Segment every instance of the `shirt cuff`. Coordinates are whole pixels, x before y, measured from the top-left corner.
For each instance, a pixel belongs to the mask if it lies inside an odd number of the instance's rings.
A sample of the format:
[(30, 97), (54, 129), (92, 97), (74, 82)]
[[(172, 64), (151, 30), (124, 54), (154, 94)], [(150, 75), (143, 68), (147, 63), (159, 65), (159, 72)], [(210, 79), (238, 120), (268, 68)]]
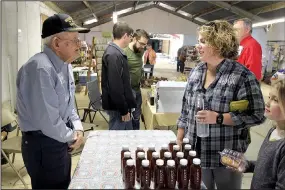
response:
[(80, 120), (74, 120), (76, 121), (72, 121), (73, 127), (74, 125), (74, 130), (79, 131), (84, 131), (83, 128), (82, 124)]
[(236, 112), (229, 112), (230, 115), (232, 120), (235, 125), (235, 126), (239, 126), (243, 124), (243, 120), (237, 115), (240, 113)]

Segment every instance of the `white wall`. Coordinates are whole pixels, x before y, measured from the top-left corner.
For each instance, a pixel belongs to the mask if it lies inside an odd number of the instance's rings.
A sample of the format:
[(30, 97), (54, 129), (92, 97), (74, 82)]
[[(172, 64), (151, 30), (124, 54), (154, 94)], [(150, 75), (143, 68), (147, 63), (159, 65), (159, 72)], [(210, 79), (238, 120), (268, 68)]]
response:
[(197, 32), (193, 34), (184, 35), (184, 40), (183, 45), (193, 45), (197, 44), (197, 38), (198, 40)]
[[(3, 45), (2, 52), (2, 103), (10, 100), (13, 107), (15, 102), (16, 86), (16, 77), (18, 69), (32, 56), (36, 53), (41, 51), (41, 25), (40, 14), (42, 13), (48, 16), (52, 16), (55, 12), (47, 7), (42, 2), (36, 1), (32, 2), (32, 1), (22, 2), (18, 1), (3, 1), (2, 4), (2, 40), (3, 38), (2, 45)], [(18, 38), (18, 29), (22, 30), (21, 31), (21, 38)], [(9, 75), (11, 80), (9, 86)], [(10, 63), (8, 64), (7, 60), (10, 60)]]
[(273, 24), (271, 29), (267, 32), (265, 31), (263, 27), (254, 28), (253, 31), (252, 36), (260, 43), (262, 47), (263, 53), (265, 53), (266, 47), (266, 45), (267, 41), (274, 40), (285, 40), (285, 23), (276, 23), (278, 24)]
[[(198, 25), (174, 15), (161, 10), (156, 8), (153, 8), (148, 10), (137, 13), (117, 19), (120, 21), (125, 21), (134, 29), (142, 28), (151, 33), (170, 34), (195, 34), (197, 29)], [(81, 37), (87, 41), (87, 43), (91, 43), (93, 35), (94, 36), (100, 37), (102, 31), (112, 32), (113, 23), (112, 21), (102, 25), (92, 28), (90, 32)]]

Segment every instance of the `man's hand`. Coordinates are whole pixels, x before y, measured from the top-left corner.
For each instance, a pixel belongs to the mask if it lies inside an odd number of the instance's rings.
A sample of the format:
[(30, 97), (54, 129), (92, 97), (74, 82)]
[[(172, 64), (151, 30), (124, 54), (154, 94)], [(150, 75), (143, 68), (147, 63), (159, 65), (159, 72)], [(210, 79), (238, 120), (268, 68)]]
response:
[(127, 115), (122, 116), (122, 121), (125, 122), (130, 121), (130, 113), (125, 114)]
[(203, 111), (198, 111), (196, 117), (198, 123), (205, 124), (216, 124), (216, 122), (218, 114), (217, 112), (206, 110), (201, 110)]
[(74, 138), (75, 142), (71, 145), (68, 147), (73, 151), (79, 148), (83, 142), (83, 131), (77, 131), (75, 132), (75, 136)]

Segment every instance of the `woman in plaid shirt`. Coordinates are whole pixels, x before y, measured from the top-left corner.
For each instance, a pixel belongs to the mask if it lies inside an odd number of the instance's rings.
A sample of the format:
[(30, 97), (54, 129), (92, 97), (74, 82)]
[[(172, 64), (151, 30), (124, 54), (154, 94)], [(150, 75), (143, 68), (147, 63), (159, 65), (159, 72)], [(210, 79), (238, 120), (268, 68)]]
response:
[[(226, 189), (231, 188), (240, 190), (242, 177), (240, 173), (227, 170), (220, 162), (220, 157), (218, 152), (226, 148), (245, 153), (250, 142), (250, 138), (249, 127), (263, 123), (265, 119), (264, 114), (265, 106), (263, 97), (258, 80), (255, 77), (247, 68), (233, 60), (238, 54), (238, 42), (232, 25), (225, 21), (217, 21), (206, 23), (198, 29), (199, 39), (199, 44), (197, 48), (199, 52), (201, 62), (197, 67), (193, 69), (189, 75), (188, 82), (183, 99), (182, 111), (177, 123), (178, 127), (177, 142), (181, 143), (184, 137), (189, 138), (190, 142), (197, 152), (201, 160), (202, 170), (202, 179), (208, 189), (215, 189), (215, 183), (218, 189)], [(196, 136), (196, 121), (203, 124), (209, 124), (210, 132), (208, 137), (201, 138)], [(246, 99), (249, 103), (246, 110), (234, 111), (230, 110), (230, 103)], [(196, 112), (195, 101), (195, 97), (198, 93), (204, 93), (205, 97), (205, 110)]]

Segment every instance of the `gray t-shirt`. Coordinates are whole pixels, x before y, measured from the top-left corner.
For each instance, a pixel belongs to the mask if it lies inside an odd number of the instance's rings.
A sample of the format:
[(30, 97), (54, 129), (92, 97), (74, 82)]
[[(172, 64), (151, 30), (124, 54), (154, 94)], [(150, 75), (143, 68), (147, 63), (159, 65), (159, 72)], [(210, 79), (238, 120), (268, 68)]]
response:
[(274, 141), (269, 140), (271, 134), (275, 128), (272, 128), (268, 133), (261, 147), (259, 152), (257, 161), (249, 161), (250, 165), (247, 172), (252, 172), (254, 168), (254, 172), (251, 185), (251, 189), (285, 189), (285, 139), (282, 139)]

